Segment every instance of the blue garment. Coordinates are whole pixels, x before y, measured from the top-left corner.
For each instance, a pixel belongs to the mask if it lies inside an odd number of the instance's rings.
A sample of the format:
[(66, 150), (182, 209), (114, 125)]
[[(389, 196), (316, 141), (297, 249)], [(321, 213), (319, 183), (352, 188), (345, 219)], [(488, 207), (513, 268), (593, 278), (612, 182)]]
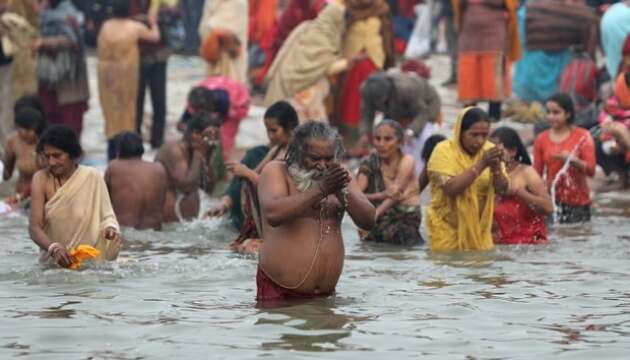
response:
[(536, 101), (543, 102), (557, 91), (559, 82), (562, 72), (566, 66), (572, 59), (572, 54), (570, 50), (554, 51), (528, 51), (526, 47), (526, 33), (525, 28), (526, 6), (522, 6), (517, 12), (520, 41), (523, 46), (523, 57), (516, 63), (515, 68), (513, 82), (513, 90), (522, 101)]
[(613, 5), (605, 12), (600, 24), (601, 39), (602, 47), (606, 56), (606, 66), (609, 74), (614, 80), (618, 72), (622, 57), (622, 49), (626, 36), (630, 35), (630, 7), (623, 3), (618, 3)]

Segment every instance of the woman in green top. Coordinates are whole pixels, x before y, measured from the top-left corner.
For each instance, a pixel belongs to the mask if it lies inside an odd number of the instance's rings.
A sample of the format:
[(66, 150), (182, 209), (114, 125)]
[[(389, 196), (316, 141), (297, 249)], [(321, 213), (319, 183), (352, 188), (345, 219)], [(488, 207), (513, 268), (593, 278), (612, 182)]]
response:
[(240, 163), (228, 163), (227, 168), (234, 176), (229, 186), (222, 197), (219, 205), (209, 210), (206, 215), (210, 217), (219, 217), (229, 213), (230, 221), (234, 228), (240, 231), (240, 235), (232, 248), (250, 238), (259, 238), (258, 228), (255, 223), (257, 211), (256, 206), (252, 206), (252, 221), (246, 221), (246, 212), (244, 208), (251, 208), (242, 196), (243, 192), (248, 193), (247, 200), (257, 203), (255, 194), (255, 190), (260, 172), (268, 162), (277, 159), (283, 159), (291, 133), (298, 124), (298, 117), (294, 108), (287, 101), (278, 101), (269, 107), (264, 115), (264, 121), (270, 145), (257, 146), (247, 151)]

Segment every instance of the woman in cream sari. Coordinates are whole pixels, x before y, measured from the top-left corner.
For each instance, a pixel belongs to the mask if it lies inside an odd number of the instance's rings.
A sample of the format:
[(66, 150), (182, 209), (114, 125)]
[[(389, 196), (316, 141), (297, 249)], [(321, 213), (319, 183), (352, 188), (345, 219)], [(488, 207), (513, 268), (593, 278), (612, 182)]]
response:
[(492, 227), (495, 193), (504, 193), (508, 190), (509, 182), (502, 159), (503, 149), (495, 146), (488, 141), (490, 127), (489, 116), (482, 110), (475, 107), (468, 107), (460, 113), (456, 122), (452, 138), (437, 145), (428, 163), (428, 172), (431, 189), (432, 199), (427, 216), (427, 228), (431, 243), (431, 249), (437, 251), (487, 250), (493, 248)]
[(346, 28), (345, 7), (335, 2), (330, 2), (314, 20), (306, 21), (295, 28), (280, 50), (267, 74), (266, 80), (268, 87), (264, 104), (268, 106), (280, 100), (290, 101), (300, 116), (300, 121), (311, 120), (327, 121), (327, 117), (324, 102), (330, 90), (330, 86), (327, 77), (347, 69), (349, 62), (341, 56), (342, 40)]

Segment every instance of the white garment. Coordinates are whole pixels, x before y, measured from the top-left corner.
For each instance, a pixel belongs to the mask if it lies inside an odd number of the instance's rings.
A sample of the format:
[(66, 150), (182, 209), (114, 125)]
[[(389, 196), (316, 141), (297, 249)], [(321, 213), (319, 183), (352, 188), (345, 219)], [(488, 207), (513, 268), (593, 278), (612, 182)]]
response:
[(410, 37), (404, 54), (405, 58), (419, 58), (430, 53), (431, 31), (431, 2), (426, 3), (415, 5), (415, 11), (417, 15), (416, 21)]

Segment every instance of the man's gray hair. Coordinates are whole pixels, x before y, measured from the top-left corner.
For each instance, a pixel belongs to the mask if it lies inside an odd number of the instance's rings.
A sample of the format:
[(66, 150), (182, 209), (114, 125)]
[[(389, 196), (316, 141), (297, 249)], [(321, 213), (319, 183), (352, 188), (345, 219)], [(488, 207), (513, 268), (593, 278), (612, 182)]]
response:
[(295, 164), (301, 165), (301, 160), (303, 159), (307, 142), (313, 139), (321, 139), (333, 142), (335, 149), (334, 158), (338, 159), (344, 154), (345, 150), (343, 146), (343, 142), (340, 136), (336, 130), (326, 123), (315, 121), (309, 121), (299, 126), (293, 131), (292, 138), (286, 153), (285, 160), (288, 166)]

